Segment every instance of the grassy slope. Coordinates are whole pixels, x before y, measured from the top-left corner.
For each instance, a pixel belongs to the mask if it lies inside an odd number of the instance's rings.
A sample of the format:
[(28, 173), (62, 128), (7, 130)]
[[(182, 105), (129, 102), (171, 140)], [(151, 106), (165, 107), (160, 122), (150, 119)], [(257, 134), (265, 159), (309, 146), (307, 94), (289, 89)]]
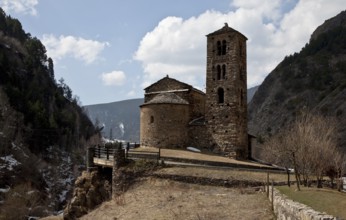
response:
[(298, 202), (305, 204), (309, 206), (315, 210), (325, 212), (329, 214), (335, 216), (343, 218), (341, 219), (346, 219), (346, 193), (338, 192), (334, 190), (325, 189), (309, 188), (305, 188), (303, 187), (301, 191), (296, 191), (294, 187), (281, 186), (276, 188), (278, 188), (280, 192), (286, 195), (291, 199)]

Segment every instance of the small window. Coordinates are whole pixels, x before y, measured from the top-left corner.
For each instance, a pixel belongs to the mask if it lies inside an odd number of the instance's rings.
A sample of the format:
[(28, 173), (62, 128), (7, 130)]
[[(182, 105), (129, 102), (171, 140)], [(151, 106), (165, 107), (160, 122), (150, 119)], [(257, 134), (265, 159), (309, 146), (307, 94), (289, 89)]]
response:
[(154, 123), (154, 116), (151, 116), (150, 119), (150, 123)]
[(220, 80), (221, 78), (221, 68), (219, 64), (217, 67), (217, 80)]
[(223, 40), (222, 43), (222, 55), (225, 55), (226, 53), (227, 45), (225, 40)]
[(224, 103), (224, 92), (223, 88), (219, 88), (218, 91), (218, 103), (220, 104)]
[(217, 54), (219, 57), (222, 53), (222, 46), (220, 41), (217, 41)]
[(226, 65), (222, 65), (222, 79), (225, 79), (226, 77)]

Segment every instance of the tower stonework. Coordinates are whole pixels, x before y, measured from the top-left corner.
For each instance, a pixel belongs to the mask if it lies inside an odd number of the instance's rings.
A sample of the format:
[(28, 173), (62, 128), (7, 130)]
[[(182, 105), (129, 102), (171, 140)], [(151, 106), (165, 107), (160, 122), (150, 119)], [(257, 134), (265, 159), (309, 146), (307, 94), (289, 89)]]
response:
[(248, 150), (247, 119), (247, 94), (246, 45), (247, 38), (239, 32), (231, 28), (225, 23), (224, 27), (214, 32), (207, 35), (207, 59), (206, 82), (206, 97), (205, 116), (207, 131), (210, 137), (210, 142), (213, 146), (214, 150), (221, 152), (226, 155), (241, 158), (247, 158)]

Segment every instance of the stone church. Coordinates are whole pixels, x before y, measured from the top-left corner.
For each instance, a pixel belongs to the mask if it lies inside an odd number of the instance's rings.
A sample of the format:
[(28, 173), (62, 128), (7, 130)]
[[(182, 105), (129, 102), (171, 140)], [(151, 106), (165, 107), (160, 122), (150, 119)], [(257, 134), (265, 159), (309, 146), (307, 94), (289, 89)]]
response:
[(247, 99), (246, 44), (247, 39), (244, 35), (230, 27), (225, 23), (224, 27), (214, 32), (207, 35), (206, 93), (205, 93), (185, 83), (174, 79), (167, 76), (146, 88), (145, 87), (144, 104), (140, 106), (140, 145), (146, 147), (169, 148), (185, 148), (189, 146), (213, 151), (227, 156), (239, 158), (248, 158), (248, 146), (247, 121)]

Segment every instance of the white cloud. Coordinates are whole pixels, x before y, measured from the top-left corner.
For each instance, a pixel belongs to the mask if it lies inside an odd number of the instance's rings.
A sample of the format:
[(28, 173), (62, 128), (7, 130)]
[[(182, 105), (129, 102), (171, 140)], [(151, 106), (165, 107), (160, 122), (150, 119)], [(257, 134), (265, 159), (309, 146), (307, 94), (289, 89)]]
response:
[(135, 97), (136, 93), (134, 90), (130, 90), (132, 91), (129, 91), (126, 95), (129, 97)]
[(49, 35), (43, 35), (42, 41), (45, 46), (47, 50), (47, 54), (55, 60), (59, 60), (67, 56), (86, 62), (88, 64), (92, 63), (99, 59), (99, 55), (105, 47), (109, 46), (109, 42), (101, 42), (93, 40), (84, 39), (80, 37), (68, 36), (63, 36), (57, 37), (51, 34)]
[(111, 85), (118, 86), (122, 86), (126, 79), (125, 73), (122, 71), (113, 71), (109, 73), (102, 73), (101, 78), (102, 80), (104, 85), (109, 86), (113, 86)]
[(247, 47), (248, 63), (248, 87), (260, 84), (266, 76), (285, 56), (299, 51), (308, 41), (313, 31), (325, 20), (337, 15), (342, 9), (346, 8), (346, 0), (299, 0), (292, 8), (292, 0), (266, 0), (262, 1), (252, 0), (245, 1), (241, 0), (232, 0), (231, 5), (234, 10), (226, 13), (215, 11), (207, 11), (198, 16), (184, 20), (178, 17), (167, 17), (160, 21), (158, 25), (144, 36), (133, 58), (142, 63), (144, 71), (142, 86), (145, 87), (168, 74), (173, 77), (198, 87), (204, 87), (205, 82), (206, 48), (206, 39), (205, 35), (221, 28), (225, 22), (248, 37)]
[(30, 14), (35, 16), (36, 14), (37, 16), (37, 11), (34, 7), (38, 4), (38, 0), (0, 0), (0, 7), (7, 13), (15, 12), (16, 13)]

